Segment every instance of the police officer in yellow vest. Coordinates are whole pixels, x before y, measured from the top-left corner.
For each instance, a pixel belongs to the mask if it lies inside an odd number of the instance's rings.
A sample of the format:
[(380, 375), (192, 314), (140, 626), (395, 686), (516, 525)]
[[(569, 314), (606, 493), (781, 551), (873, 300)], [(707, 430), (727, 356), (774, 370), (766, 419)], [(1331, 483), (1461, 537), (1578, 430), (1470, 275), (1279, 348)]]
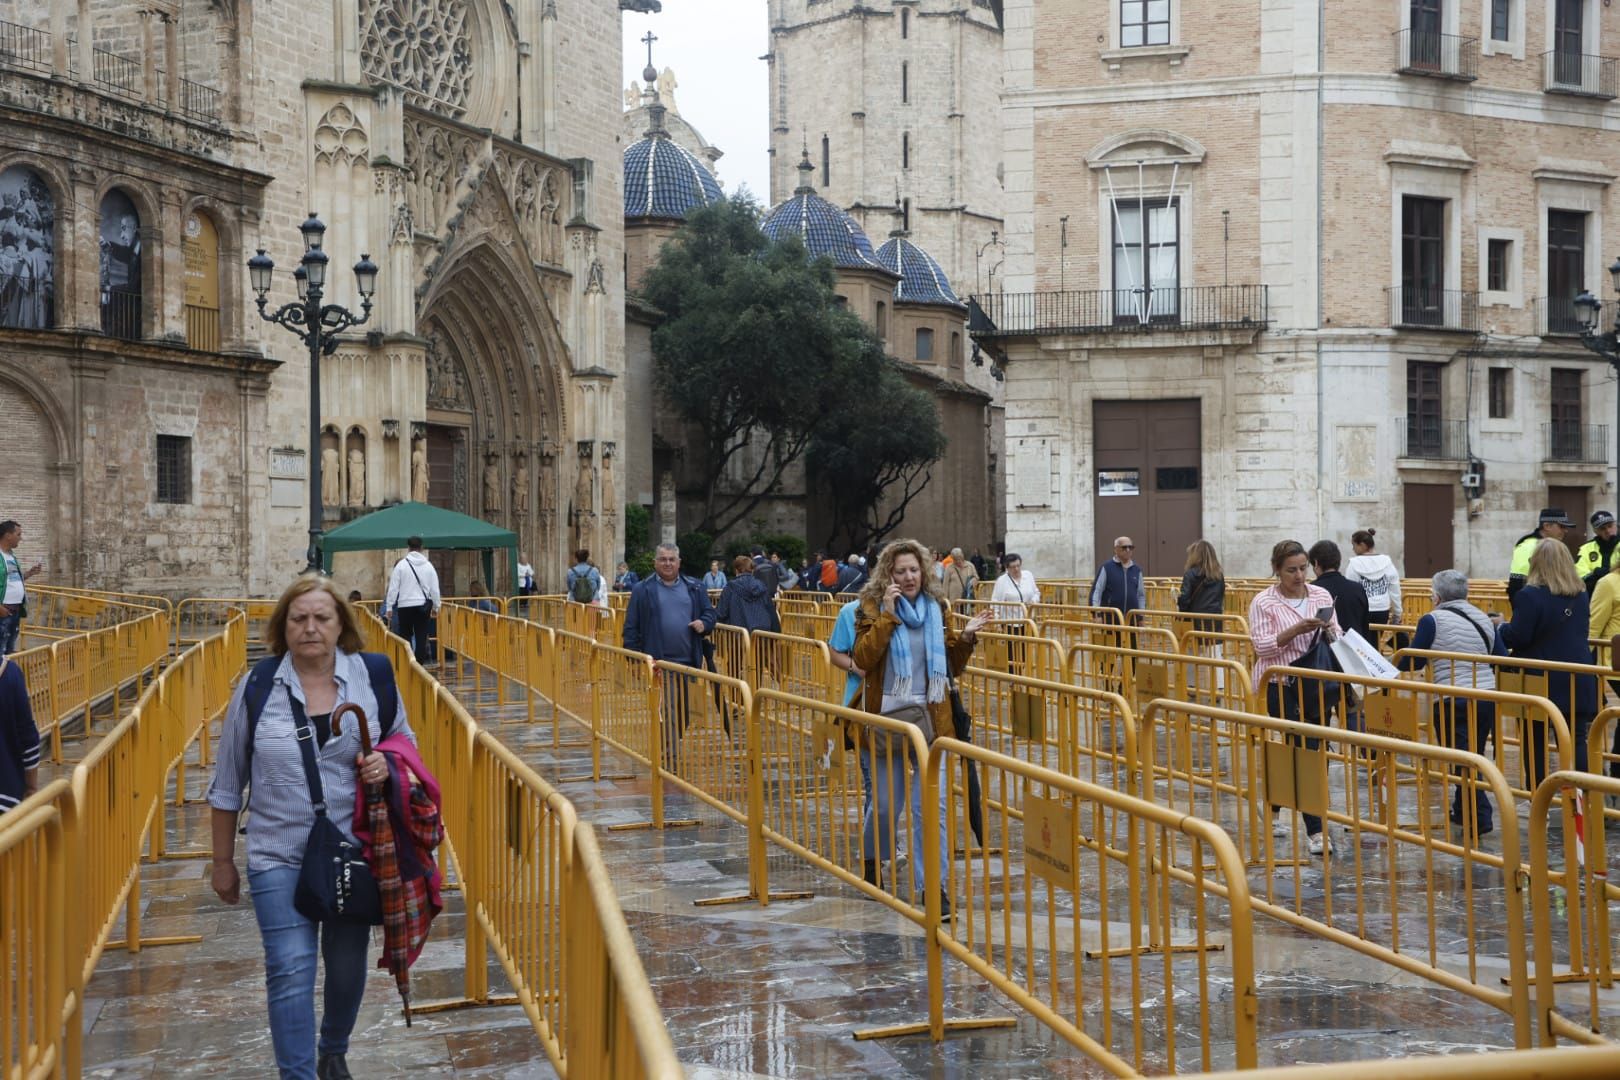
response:
[(1540, 540), (1547, 538), (1564, 540), (1567, 529), (1574, 525), (1561, 508), (1545, 508), (1540, 511), (1537, 529), (1519, 539), (1516, 543), (1513, 551), (1507, 588), (1510, 601), (1527, 580), (1531, 556)]
[(1615, 514), (1605, 510), (1599, 510), (1591, 515), (1590, 522), (1593, 532), (1593, 538), (1582, 545), (1576, 557), (1577, 570), (1587, 586), (1589, 595), (1594, 591), (1599, 579), (1613, 567), (1616, 549), (1620, 547), (1620, 530), (1617, 526)]

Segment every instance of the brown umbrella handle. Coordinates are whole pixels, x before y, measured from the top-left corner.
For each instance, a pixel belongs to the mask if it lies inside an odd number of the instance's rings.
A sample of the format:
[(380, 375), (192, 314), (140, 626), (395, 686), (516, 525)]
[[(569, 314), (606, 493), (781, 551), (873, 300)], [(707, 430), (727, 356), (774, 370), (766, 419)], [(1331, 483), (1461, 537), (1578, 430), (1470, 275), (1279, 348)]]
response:
[(330, 720), (333, 736), (340, 734), (340, 719), (346, 714), (352, 712), (358, 716), (357, 725), (362, 746), (363, 754), (370, 755), (373, 751), (369, 727), (366, 715), (362, 707), (355, 703), (343, 703), (333, 710)]

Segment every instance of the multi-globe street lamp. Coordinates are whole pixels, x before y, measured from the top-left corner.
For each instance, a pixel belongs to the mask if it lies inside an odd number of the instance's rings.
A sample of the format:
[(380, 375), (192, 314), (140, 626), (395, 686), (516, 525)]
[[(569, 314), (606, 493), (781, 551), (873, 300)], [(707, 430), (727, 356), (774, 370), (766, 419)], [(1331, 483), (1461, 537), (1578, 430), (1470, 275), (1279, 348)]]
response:
[(363, 253), (353, 268), (363, 310), (358, 316), (339, 304), (321, 304), (329, 259), (322, 247), (326, 227), (312, 211), (299, 228), (306, 248), (294, 276), (298, 298), (271, 312), (267, 310), (267, 295), (272, 285), (274, 263), (262, 248), (246, 262), (261, 317), (296, 334), (309, 349), (309, 535), (306, 572), (321, 571), (322, 497), (320, 358), (337, 350), (339, 333), (369, 320), (379, 268)]

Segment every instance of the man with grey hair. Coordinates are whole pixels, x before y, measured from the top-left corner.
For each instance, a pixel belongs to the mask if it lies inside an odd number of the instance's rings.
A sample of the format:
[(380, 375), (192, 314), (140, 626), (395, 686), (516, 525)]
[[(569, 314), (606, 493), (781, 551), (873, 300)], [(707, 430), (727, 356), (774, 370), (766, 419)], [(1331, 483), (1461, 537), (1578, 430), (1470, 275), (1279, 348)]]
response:
[[(703, 665), (703, 643), (716, 624), (717, 615), (700, 581), (680, 573), (681, 555), (675, 544), (661, 544), (655, 549), (654, 575), (632, 587), (623, 625), (622, 642), (625, 649), (647, 654), (654, 659), (701, 669)], [(687, 725), (687, 678), (664, 680), (666, 711), (665, 747), (672, 761), (674, 746)]]
[[(1460, 570), (1446, 569), (1434, 574), (1431, 587), (1434, 609), (1420, 618), (1409, 648), (1458, 654), (1507, 655), (1507, 651), (1489, 617), (1467, 601), (1468, 579)], [(1442, 740), (1459, 749), (1484, 754), (1495, 730), (1495, 703), (1459, 697), (1437, 699), (1434, 714), (1435, 727)], [(1491, 664), (1404, 655), (1397, 664), (1402, 670), (1419, 671), (1431, 665), (1430, 683), (1492, 690), (1496, 689), (1495, 672)], [(1493, 831), (1492, 808), (1483, 787), (1474, 789), (1479, 836)], [(1461, 783), (1453, 793), (1450, 821), (1455, 825), (1464, 825)]]

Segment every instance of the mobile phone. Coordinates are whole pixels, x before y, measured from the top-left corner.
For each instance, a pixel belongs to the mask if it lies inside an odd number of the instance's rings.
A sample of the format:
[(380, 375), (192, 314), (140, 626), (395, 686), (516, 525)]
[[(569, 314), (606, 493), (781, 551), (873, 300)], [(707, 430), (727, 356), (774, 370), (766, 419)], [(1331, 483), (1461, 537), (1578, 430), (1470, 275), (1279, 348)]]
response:
[(1316, 610), (1315, 620), (1326, 623), (1330, 621), (1334, 614), (1334, 608), (1330, 607), (1323, 607)]

